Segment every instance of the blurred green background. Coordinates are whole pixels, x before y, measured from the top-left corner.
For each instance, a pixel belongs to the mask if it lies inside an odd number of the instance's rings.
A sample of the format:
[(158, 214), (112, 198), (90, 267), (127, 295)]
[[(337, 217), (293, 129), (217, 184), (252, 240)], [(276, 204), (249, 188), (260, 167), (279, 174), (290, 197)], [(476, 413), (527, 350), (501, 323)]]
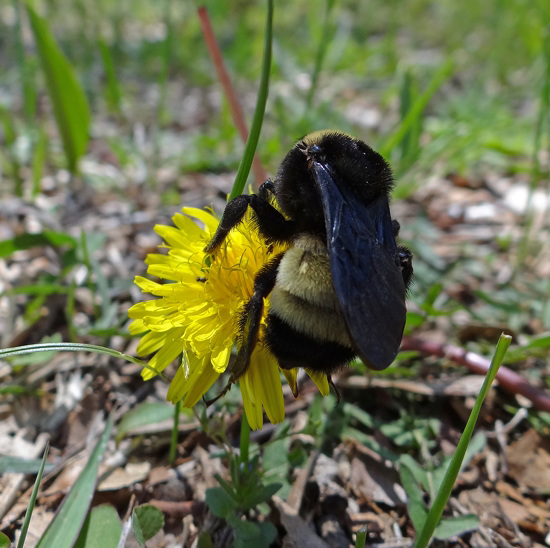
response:
[[(452, 76), (440, 84), (425, 113), (421, 153), (415, 159), (415, 171), (432, 174), (434, 169), (472, 173), (487, 165), (516, 170), (527, 170), (524, 160), (533, 154), (535, 128), (548, 65), (548, 53), (545, 42), (550, 10), (547, 3), (516, 0), (476, 2), (429, 1), (309, 2), (298, 0), (291, 3), (276, 2), (272, 83), (260, 151), (261, 158), (273, 170), (293, 141), (313, 129), (335, 127), (346, 130), (379, 147), (397, 126), (400, 118), (400, 98), (405, 84), (412, 93), (424, 91), (436, 71), (447, 61), (453, 61)], [(176, 166), (179, 171), (235, 169), (242, 149), (205, 47), (194, 2), (129, 0), (92, 2), (51, 0), (34, 4), (72, 64), (91, 104), (93, 138), (106, 141), (122, 166), (131, 161), (136, 125), (144, 128), (146, 145), (153, 135), (156, 141), (147, 153), (157, 156), (154, 161)], [(42, 99), (44, 85), (23, 10), (15, 0), (0, 7), (1, 58), (0, 105), (7, 110), (19, 138), (49, 115)], [(206, 2), (213, 25), (236, 88), (246, 110), (251, 112), (257, 87), (262, 48), (265, 5), (261, 2)], [(323, 61), (309, 107), (309, 89), (319, 55)], [(24, 53), (18, 52), (17, 10), (21, 15)], [(394, 161), (399, 158), (400, 149), (391, 151)], [(20, 79), (27, 81), (25, 98)], [(3, 149), (2, 160), (10, 153)]]

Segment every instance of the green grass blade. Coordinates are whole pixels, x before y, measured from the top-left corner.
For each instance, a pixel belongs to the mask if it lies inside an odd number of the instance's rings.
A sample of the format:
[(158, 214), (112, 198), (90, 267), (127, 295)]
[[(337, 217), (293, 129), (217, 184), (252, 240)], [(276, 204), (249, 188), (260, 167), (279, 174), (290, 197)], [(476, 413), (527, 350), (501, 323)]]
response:
[(15, 126), (15, 120), (12, 113), (7, 109), (0, 105), (0, 120), (4, 134), (3, 138), (4, 138), (3, 148), (8, 152), (9, 160), (11, 164), (11, 175), (14, 181), (14, 194), (19, 197), (23, 197), (23, 180), (20, 173), (20, 165), (14, 150), (17, 137)]
[(440, 520), (463, 462), (471, 438), (484, 400), (503, 360), (511, 341), (511, 336), (502, 334), (498, 342), (490, 367), (462, 435), (440, 488), (429, 511), (425, 522), (415, 544), (415, 548), (426, 548)]
[(241, 422), (240, 445), (240, 463), (246, 467), (248, 467), (249, 463), (250, 439), (250, 427), (245, 413), (243, 413)]
[(179, 419), (181, 408), (181, 400), (178, 400), (174, 406), (174, 410), (173, 425), (171, 435), (171, 439), (169, 455), (169, 459), (170, 465), (174, 465), (176, 460), (178, 440)]
[(107, 104), (111, 111), (120, 114), (121, 112), (121, 105), (122, 95), (119, 83), (117, 79), (115, 67), (109, 47), (105, 41), (102, 38), (98, 39), (98, 44), (106, 80), (106, 88), (105, 92)]
[(543, 140), (544, 130), (547, 129), (550, 117), (550, 35), (546, 35), (544, 40), (542, 49), (544, 65), (543, 73), (544, 77), (540, 91), (539, 108), (535, 128), (531, 175), (528, 195), (524, 213), (525, 217), (525, 221), (517, 255), (516, 266), (516, 270), (522, 267), (529, 253), (531, 238), (531, 231), (534, 220), (534, 216), (531, 210), (533, 194), (539, 182), (544, 176), (539, 159), (541, 150), (543, 146)]
[(174, 417), (174, 406), (168, 403), (152, 402), (144, 402), (126, 413), (122, 418), (118, 425), (115, 439), (117, 443), (121, 441), (128, 432), (134, 429), (149, 425), (157, 424)]
[(86, 96), (69, 62), (57, 44), (51, 32), (45, 19), (39, 16), (28, 3), (26, 7), (28, 13), (37, 51), (44, 74), (56, 121), (61, 137), (69, 171), (74, 174), (77, 170), (78, 159), (85, 153), (87, 148), (90, 119), (90, 110)]
[[(420, 154), (420, 148), (419, 143), (422, 131), (423, 122), (422, 111), (412, 124), (410, 129), (405, 134), (399, 146), (400, 154), (397, 172), (397, 176), (404, 174), (416, 160)], [(402, 120), (404, 120), (418, 96), (418, 88), (416, 79), (411, 71), (407, 70), (404, 75), (400, 95), (400, 115)]]
[(323, 25), (322, 35), (318, 46), (313, 73), (311, 79), (311, 83), (306, 102), (306, 112), (309, 110), (312, 104), (322, 67), (328, 48), (332, 41), (334, 30), (334, 23), (332, 15), (332, 10), (336, 0), (327, 0)]
[(55, 247), (65, 245), (74, 248), (77, 244), (76, 240), (66, 233), (56, 231), (46, 230), (39, 233), (23, 233), (18, 235), (13, 238), (0, 242), (0, 258), (6, 257), (17, 251), (28, 249), (35, 247), (51, 246)]
[(265, 108), (268, 94), (271, 65), (272, 49), (273, 0), (268, 0), (267, 5), (267, 13), (260, 83), (253, 120), (234, 184), (229, 199), (232, 199), (242, 194), (244, 188), (247, 180), (254, 157), (265, 112)]
[(40, 473), (44, 469), (43, 464), (43, 459), (29, 459), (5, 455), (1, 455), (0, 458), (0, 476), (7, 473), (28, 474)]
[(41, 180), (44, 172), (44, 168), (46, 161), (46, 157), (48, 145), (48, 139), (46, 131), (41, 127), (38, 132), (38, 137), (32, 153), (32, 193), (33, 199), (41, 190)]
[(98, 469), (108, 442), (114, 422), (114, 415), (110, 415), (104, 431), (91, 454), (89, 460), (68, 494), (65, 498), (54, 518), (37, 544), (37, 548), (46, 548), (50, 547), (63, 548), (69, 548), (73, 546), (79, 535), (82, 526), (86, 518), (95, 490), (98, 474)]
[(454, 69), (452, 61), (449, 58), (439, 69), (434, 75), (425, 91), (418, 96), (397, 129), (378, 150), (381, 155), (388, 158), (393, 150), (405, 137), (417, 122), (431, 98), (444, 82), (451, 76)]
[(357, 530), (356, 537), (355, 548), (364, 548), (365, 546), (368, 531), (367, 526), (363, 526), (358, 532)]
[(49, 444), (47, 444), (44, 453), (37, 475), (26, 512), (17, 546), (17, 548), (23, 548), (26, 536), (34, 507), (44, 470), (49, 449)]
[(32, 64), (25, 54), (25, 48), (21, 23), (20, 4), (20, 0), (12, 0), (13, 9), (15, 17), (15, 50), (18, 67), (20, 71), (21, 86), (23, 98), (25, 116), (27, 123), (32, 124), (35, 122), (36, 105), (36, 91), (34, 83), (34, 72)]
[(168, 380), (164, 374), (158, 372), (152, 368), (145, 362), (134, 357), (109, 348), (91, 344), (79, 343), (37, 343), (39, 344), (27, 345), (0, 350), (0, 359), (10, 358), (14, 356), (28, 354), (38, 352), (52, 351), (63, 352), (75, 352), (86, 351), (109, 355), (113, 357), (120, 358), (150, 370), (157, 374), (163, 379)]

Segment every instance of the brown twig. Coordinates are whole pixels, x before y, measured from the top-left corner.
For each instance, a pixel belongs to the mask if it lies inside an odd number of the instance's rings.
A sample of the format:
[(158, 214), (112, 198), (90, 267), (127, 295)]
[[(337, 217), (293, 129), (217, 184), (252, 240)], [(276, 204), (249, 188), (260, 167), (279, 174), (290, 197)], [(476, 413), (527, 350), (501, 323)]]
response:
[[(404, 337), (401, 346), (401, 351), (418, 351), (424, 354), (447, 358), (455, 362), (465, 366), (473, 372), (484, 376), (490, 368), (490, 360), (472, 352), (467, 351), (460, 347), (450, 344), (441, 344), (410, 337)], [(501, 366), (496, 377), (501, 387), (512, 394), (520, 394), (529, 399), (537, 409), (550, 412), (550, 395), (538, 389), (531, 385), (519, 375), (505, 366)]]
[[(198, 13), (205, 42), (219, 78), (229, 103), (232, 118), (243, 141), (245, 144), (248, 137), (248, 131), (242, 110), (235, 91), (225, 66), (222, 54), (212, 28), (206, 7), (202, 6), (198, 8)], [(267, 179), (267, 174), (256, 154), (253, 161), (252, 168), (257, 183), (260, 184)]]

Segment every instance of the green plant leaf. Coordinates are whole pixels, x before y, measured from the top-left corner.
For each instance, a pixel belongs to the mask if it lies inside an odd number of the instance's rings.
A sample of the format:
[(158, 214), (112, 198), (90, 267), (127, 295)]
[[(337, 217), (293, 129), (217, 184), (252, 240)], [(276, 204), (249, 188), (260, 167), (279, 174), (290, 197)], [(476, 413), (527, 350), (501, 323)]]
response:
[(230, 514), (236, 509), (236, 503), (227, 493), (223, 488), (219, 487), (207, 489), (205, 497), (206, 503), (214, 515), (218, 517), (227, 519)]
[(31, 163), (32, 167), (32, 196), (35, 197), (41, 190), (41, 181), (44, 171), (48, 146), (48, 137), (46, 131), (40, 127), (39, 132), (38, 139), (32, 153), (32, 159)]
[(110, 436), (115, 416), (111, 415), (108, 420), (104, 431), (93, 450), (87, 463), (71, 490), (65, 498), (54, 518), (37, 544), (37, 548), (47, 548), (55, 546), (57, 548), (69, 548), (73, 546), (80, 532), (94, 494), (98, 472), (98, 468)]
[(546, 348), (550, 346), (550, 336), (546, 335), (540, 337), (532, 339), (527, 346), (527, 348)]
[(241, 506), (244, 508), (253, 508), (259, 504), (267, 501), (282, 487), (282, 483), (271, 483), (271, 484), (264, 486), (258, 490), (256, 490), (243, 500)]
[(151, 538), (160, 531), (164, 524), (164, 517), (161, 511), (153, 505), (143, 505), (135, 508), (133, 514), (132, 527), (137, 540), (145, 547), (145, 541)]
[[(38, 391), (19, 385), (9, 385), (7, 386), (0, 386), (0, 395), (7, 395), (5, 394), (13, 395), (17, 395), (34, 393), (38, 393)], [(1, 463), (0, 466), (0, 475), (2, 474), (1, 469)]]
[(411, 469), (408, 465), (401, 463), (400, 472), (401, 483), (408, 497), (408, 503), (407, 503), (409, 515), (413, 524), (415, 531), (420, 531), (426, 521), (427, 511), (423, 502), (423, 493), (421, 488)]
[(17, 136), (15, 130), (13, 113), (9, 111), (0, 105), (0, 120), (2, 124), (4, 132), (4, 144), (3, 148), (8, 154), (11, 165), (11, 175), (14, 180), (14, 194), (19, 197), (23, 197), (23, 180), (20, 171), (20, 164), (16, 154), (14, 152), (15, 144)]
[(440, 68), (436, 71), (426, 89), (423, 93), (417, 95), (397, 129), (393, 133), (377, 151), (384, 157), (389, 158), (392, 151), (402, 140), (418, 121), (432, 96), (440, 87), (453, 73), (453, 64), (451, 60), (447, 59)]
[(127, 413), (123, 416), (117, 429), (116, 440), (118, 442), (123, 439), (127, 432), (135, 428), (158, 423), (165, 420), (173, 417), (174, 410), (172, 405), (164, 403), (151, 402), (147, 402), (141, 404)]
[(278, 533), (274, 525), (268, 522), (261, 522), (261, 523), (240, 519), (234, 515), (230, 515), (227, 519), (228, 524), (231, 526), (235, 533), (235, 539), (234, 544), (235, 548), (256, 548), (259, 546), (270, 546)]
[(0, 456), (0, 475), (7, 473), (14, 473), (33, 474), (38, 472), (42, 468), (43, 459), (27, 459), (10, 456)]
[(210, 535), (208, 532), (203, 532), (199, 534), (197, 545), (197, 548), (214, 548)]
[(219, 474), (215, 474), (215, 477), (221, 487), (226, 493), (234, 502), (237, 506), (240, 501), (238, 489), (239, 482), (238, 484), (239, 477), (234, 473), (234, 469), (238, 469), (238, 462), (235, 466), (236, 459), (230, 459), (230, 470), (233, 484), (229, 482), (222, 478)]
[(31, 518), (34, 507), (40, 484), (43, 474), (49, 449), (49, 444), (47, 444), (45, 449), (40, 468), (38, 471), (37, 475), (26, 512), (23, 524), (21, 529), (20, 536), (18, 541), (17, 548), (23, 548)]
[(28, 3), (26, 6), (41, 65), (45, 75), (49, 96), (51, 100), (56, 121), (62, 140), (69, 171), (74, 174), (77, 170), (78, 159), (86, 152), (90, 122), (90, 111), (86, 96), (74, 73), (69, 62), (57, 44), (45, 19), (39, 16)]
[(95, 507), (88, 514), (75, 544), (73, 548), (117, 548), (122, 531), (122, 527), (120, 519), (116, 510), (113, 506), (106, 504)]
[(45, 246), (49, 245), (54, 247), (58, 246), (67, 245), (74, 248), (77, 244), (76, 240), (66, 233), (46, 230), (39, 233), (24, 233), (7, 240), (0, 242), (0, 257), (6, 257), (19, 250), (23, 250), (35, 247)]
[(272, 523), (268, 522), (258, 522), (257, 525), (260, 531), (260, 539), (259, 546), (270, 546), (275, 539), (277, 535), (277, 529)]
[(142, 548), (146, 548), (145, 538), (141, 529), (140, 524), (138, 519), (133, 519), (132, 522), (132, 528), (135, 538), (137, 542)]
[(355, 419), (361, 423), (364, 426), (368, 428), (373, 428), (377, 426), (372, 416), (368, 413), (356, 405), (348, 403), (343, 404), (343, 410), (346, 415)]
[(396, 463), (398, 459), (397, 455), (384, 447), (376, 440), (371, 436), (353, 427), (344, 427), (341, 434), (342, 438), (348, 438), (355, 439), (359, 441), (370, 449), (377, 453), (384, 458)]
[(480, 524), (479, 518), (474, 513), (461, 516), (442, 519), (436, 528), (433, 535), (437, 539), (442, 540), (469, 532), (477, 529)]
[(121, 109), (120, 106), (122, 94), (121, 93), (119, 84), (116, 76), (116, 72), (110, 49), (104, 40), (100, 38), (98, 41), (98, 45), (105, 73), (106, 81), (106, 88), (105, 93), (107, 102), (109, 107), (113, 112), (120, 113)]
[(10, 540), (4, 533), (0, 532), (0, 548), (10, 548), (11, 544)]
[(51, 283), (43, 283), (41, 284), (28, 284), (15, 287), (5, 293), (9, 295), (17, 295), (21, 294), (25, 295), (46, 296), (54, 294), (68, 294), (70, 291), (70, 287), (59, 284)]
[(235, 539), (234, 544), (235, 548), (253, 548), (256, 546), (263, 545), (260, 543), (261, 535), (261, 531), (257, 523), (250, 521), (240, 519), (235, 515), (229, 515), (227, 521), (235, 533)]

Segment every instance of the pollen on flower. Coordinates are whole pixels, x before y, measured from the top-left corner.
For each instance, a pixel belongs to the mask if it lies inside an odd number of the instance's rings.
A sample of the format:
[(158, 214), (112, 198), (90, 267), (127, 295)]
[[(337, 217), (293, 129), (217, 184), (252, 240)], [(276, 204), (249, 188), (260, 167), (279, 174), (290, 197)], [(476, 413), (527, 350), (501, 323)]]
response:
[[(169, 387), (167, 399), (172, 402), (181, 401), (186, 408), (195, 405), (227, 368), (233, 346), (238, 338), (240, 310), (252, 295), (255, 276), (260, 269), (275, 256), (286, 249), (281, 245), (268, 245), (258, 232), (249, 213), (229, 235), (213, 256), (206, 256), (203, 250), (217, 228), (218, 220), (213, 214), (203, 210), (185, 207), (182, 214), (175, 214), (172, 219), (175, 226), (156, 225), (154, 230), (165, 240), (162, 246), (169, 252), (149, 254), (146, 260), (148, 275), (160, 278), (165, 283), (159, 283), (137, 275), (135, 282), (142, 291), (157, 298), (137, 303), (129, 309), (130, 333), (142, 336), (136, 352), (141, 356), (153, 355), (148, 362), (149, 368), (143, 370), (142, 377), (148, 381), (181, 356), (181, 362)], [(245, 412), (252, 428), (262, 428), (264, 408), (270, 421), (274, 423), (284, 420), (284, 408), (280, 371), (275, 359), (263, 345), (261, 331), (257, 346), (253, 353), (247, 371), (239, 380)], [(283, 371), (295, 393), (296, 387), (296, 375), (294, 371)]]

